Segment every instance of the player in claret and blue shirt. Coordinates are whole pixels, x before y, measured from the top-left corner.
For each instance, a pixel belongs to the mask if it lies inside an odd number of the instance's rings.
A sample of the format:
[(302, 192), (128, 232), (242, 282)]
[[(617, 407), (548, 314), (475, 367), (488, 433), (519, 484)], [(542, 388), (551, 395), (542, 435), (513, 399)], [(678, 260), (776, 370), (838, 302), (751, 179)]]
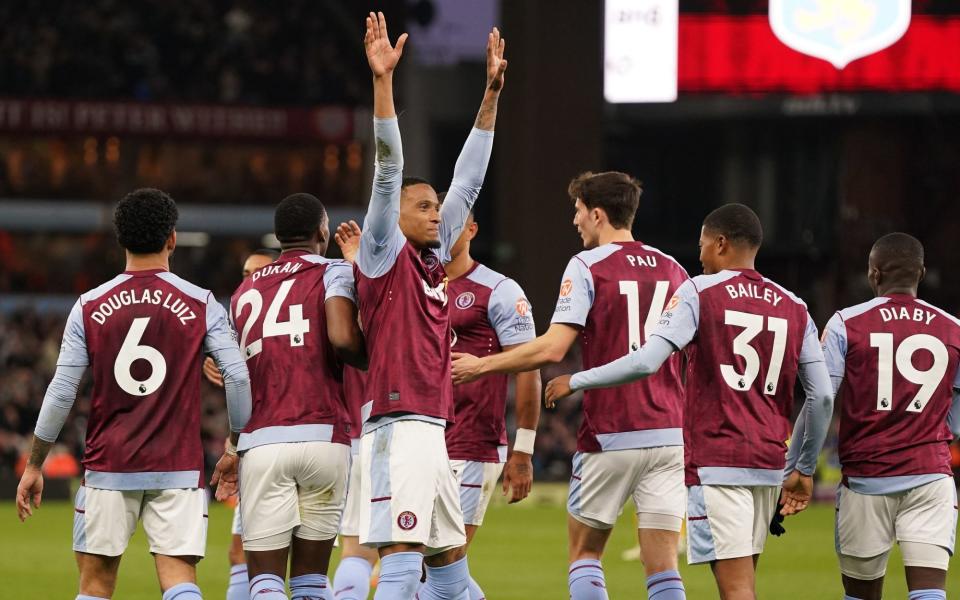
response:
[[(251, 414), (251, 399), (248, 374), (225, 311), (211, 293), (169, 272), (169, 258), (176, 245), (177, 208), (172, 199), (160, 190), (142, 188), (127, 195), (118, 204), (113, 217), (119, 243), (126, 250), (126, 270), (108, 282), (82, 295), (68, 316), (56, 372), (48, 388), (37, 423), (29, 463), (18, 488), (17, 503), (21, 520), (32, 514), (30, 505), (39, 506), (43, 487), (41, 467), (76, 398), (81, 377), (88, 366), (93, 371), (93, 386), (83, 462), (85, 476), (76, 498), (73, 545), (80, 573), (79, 600), (110, 599), (115, 588), (120, 559), (141, 520), (155, 563), (164, 600), (194, 600), (202, 597), (196, 583), (196, 564), (205, 553), (207, 510), (200, 431), (201, 409), (200, 379), (203, 353), (212, 356), (221, 369), (234, 445)], [(235, 491), (237, 464), (236, 448), (231, 443), (212, 476), (220, 497)]]
[(894, 542), (899, 542), (905, 568), (910, 600), (946, 599), (945, 584), (948, 565), (954, 546), (957, 518), (957, 496), (950, 463), (949, 443), (960, 431), (960, 322), (950, 314), (917, 298), (919, 284), (925, 274), (923, 245), (916, 239), (904, 233), (892, 233), (877, 240), (869, 255), (868, 279), (877, 298), (836, 312), (826, 326), (823, 341), (824, 356), (840, 402), (839, 456), (843, 478), (837, 494), (836, 542), (846, 599), (880, 600), (888, 556)]
[[(546, 393), (548, 404), (575, 391), (625, 384), (655, 374), (674, 352), (686, 349), (688, 360), (684, 430), (686, 472), (688, 560), (691, 564), (710, 562), (722, 597), (728, 600), (755, 599), (755, 570), (783, 484), (783, 514), (792, 514), (806, 508), (812, 493), (812, 474), (832, 415), (833, 395), (815, 326), (802, 300), (755, 270), (755, 258), (762, 242), (762, 227), (756, 214), (745, 205), (727, 204), (710, 213), (704, 221), (700, 239), (700, 258), (705, 272), (681, 285), (642, 348), (611, 363), (549, 382)], [(793, 409), (793, 391), (798, 372), (806, 395), (806, 426), (797, 469), (783, 482), (790, 414)]]

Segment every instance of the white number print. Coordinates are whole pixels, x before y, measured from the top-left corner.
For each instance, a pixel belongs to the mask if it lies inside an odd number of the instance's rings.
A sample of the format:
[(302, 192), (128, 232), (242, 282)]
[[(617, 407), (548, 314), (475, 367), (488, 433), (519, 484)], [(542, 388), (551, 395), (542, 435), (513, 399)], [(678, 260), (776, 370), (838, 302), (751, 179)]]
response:
[(619, 281), (620, 294), (626, 296), (628, 319), (628, 352), (638, 350), (654, 329), (665, 307), (670, 281), (657, 281), (655, 287), (649, 310), (646, 316), (642, 336), (640, 329), (640, 306), (639, 283), (633, 280)]
[[(285, 335), (289, 335), (290, 345), (294, 347), (299, 347), (304, 345), (306, 335), (310, 330), (310, 321), (303, 318), (303, 305), (299, 304), (289, 306), (289, 321), (278, 321), (281, 310), (289, 292), (296, 280), (283, 281), (267, 311), (262, 327), (262, 338)], [(251, 305), (251, 312), (243, 327), (240, 342), (241, 350), (247, 360), (262, 352), (262, 339), (253, 340), (248, 345), (247, 341), (250, 331), (262, 312), (263, 298), (259, 291), (255, 289), (250, 289), (240, 296), (237, 302), (236, 312), (238, 317), (247, 305)]]
[[(163, 382), (167, 371), (165, 357), (155, 348), (139, 343), (150, 320), (149, 316), (134, 319), (117, 355), (114, 366), (114, 374), (116, 382), (123, 391), (135, 396), (145, 396), (153, 393), (159, 389)], [(133, 377), (130, 371), (133, 363), (137, 360), (146, 360), (150, 365), (152, 374), (145, 380), (138, 380)]]
[[(722, 375), (726, 383), (734, 390), (745, 391), (752, 387), (760, 371), (760, 356), (751, 343), (764, 329), (765, 316), (728, 309), (725, 313), (725, 324), (742, 327), (743, 331), (733, 340), (733, 352), (745, 360), (744, 374), (737, 373), (734, 366), (726, 364), (720, 366)], [(775, 334), (763, 390), (765, 395), (776, 395), (779, 378), (782, 368), (786, 347), (788, 324), (786, 319), (774, 317), (767, 317), (767, 330)]]
[[(905, 411), (918, 413), (922, 411), (941, 383), (947, 371), (949, 359), (947, 348), (940, 339), (926, 334), (915, 334), (904, 339), (894, 353), (893, 333), (870, 333), (870, 346), (878, 349), (878, 366), (877, 411), (892, 411), (894, 366), (906, 380), (921, 387), (907, 407)], [(923, 370), (916, 369), (913, 364), (913, 355), (920, 349), (930, 352), (933, 357), (933, 363), (929, 369)]]

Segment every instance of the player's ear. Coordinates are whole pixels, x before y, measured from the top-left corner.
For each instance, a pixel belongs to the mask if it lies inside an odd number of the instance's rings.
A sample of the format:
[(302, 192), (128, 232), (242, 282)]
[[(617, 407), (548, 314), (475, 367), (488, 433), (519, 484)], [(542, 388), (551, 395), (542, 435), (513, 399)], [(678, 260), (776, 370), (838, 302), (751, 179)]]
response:
[(172, 253), (176, 247), (176, 243), (177, 237), (175, 229), (171, 233), (166, 242), (165, 246), (168, 252)]
[(919, 274), (918, 283), (922, 282), (924, 279), (926, 274), (926, 270), (925, 266), (921, 266), (920, 272)]

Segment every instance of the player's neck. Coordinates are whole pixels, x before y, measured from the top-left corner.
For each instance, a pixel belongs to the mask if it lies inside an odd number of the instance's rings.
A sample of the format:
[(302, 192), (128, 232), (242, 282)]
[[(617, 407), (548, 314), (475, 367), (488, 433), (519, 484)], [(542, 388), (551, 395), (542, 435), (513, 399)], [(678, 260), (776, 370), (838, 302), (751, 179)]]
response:
[(458, 279), (470, 270), (473, 266), (475, 261), (472, 258), (469, 251), (465, 250), (448, 264), (444, 265), (444, 270), (450, 280)]
[(879, 296), (905, 295), (910, 296), (915, 298), (918, 297), (918, 286), (902, 285), (897, 284), (879, 288), (877, 294)]
[(610, 227), (605, 227), (600, 231), (598, 239), (599, 245), (604, 245), (616, 242), (631, 242), (635, 240), (630, 229), (617, 229)]
[(164, 270), (169, 271), (169, 254), (164, 252), (155, 254), (137, 255), (127, 252), (126, 255), (126, 271)]

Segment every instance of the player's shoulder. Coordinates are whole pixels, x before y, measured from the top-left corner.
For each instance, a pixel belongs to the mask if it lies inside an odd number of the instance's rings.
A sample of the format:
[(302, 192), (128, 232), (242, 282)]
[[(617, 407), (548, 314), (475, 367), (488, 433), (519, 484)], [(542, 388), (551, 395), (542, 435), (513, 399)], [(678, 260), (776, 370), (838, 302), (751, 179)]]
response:
[(838, 310), (836, 314), (842, 322), (846, 322), (856, 318), (867, 313), (874, 308), (881, 306), (890, 300), (885, 297), (877, 297), (870, 300)]
[(807, 305), (805, 301), (796, 294), (782, 285), (767, 277), (761, 276), (764, 283), (776, 289), (784, 294), (792, 302), (800, 306), (805, 310), (807, 309)]
[(577, 261), (583, 264), (588, 269), (618, 253), (623, 252), (623, 246), (613, 243), (609, 243), (582, 251), (574, 255), (571, 261)]
[(464, 277), (474, 284), (490, 289), (492, 291), (496, 289), (502, 284), (506, 282), (512, 282), (513, 280), (506, 276), (492, 269), (481, 263), (477, 263), (475, 268)]
[(664, 265), (677, 270), (685, 277), (689, 277), (689, 275), (684, 267), (671, 255), (655, 247), (646, 244), (640, 243), (640, 249), (653, 255), (662, 261)]
[(194, 284), (169, 271), (163, 271), (156, 274), (157, 278), (176, 288), (184, 294), (194, 299), (203, 303), (207, 303), (212, 296), (210, 291)]
[(701, 293), (726, 282), (738, 276), (739, 272), (727, 270), (712, 274), (704, 274), (698, 275), (692, 278), (684, 285), (697, 293)]
[(917, 298), (916, 302), (922, 306), (942, 316), (955, 327), (960, 328), (960, 319), (949, 312), (942, 309), (934, 305)]
[(111, 290), (132, 278), (131, 274), (121, 273), (108, 281), (84, 293), (80, 297), (80, 304), (83, 305), (98, 299), (106, 294)]

